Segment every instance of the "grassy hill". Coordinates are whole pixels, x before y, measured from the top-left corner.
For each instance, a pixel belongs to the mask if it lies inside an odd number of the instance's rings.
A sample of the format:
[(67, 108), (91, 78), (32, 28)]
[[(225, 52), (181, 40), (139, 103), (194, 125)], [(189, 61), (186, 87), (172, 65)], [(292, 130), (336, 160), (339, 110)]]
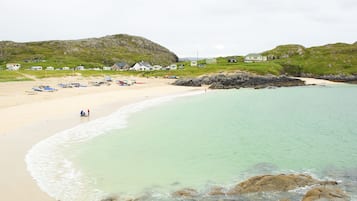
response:
[(353, 44), (338, 43), (321, 46), (306, 48), (300, 45), (284, 45), (276, 47), (275, 49), (264, 52), (263, 55), (266, 55), (270, 61), (278, 64), (282, 66), (282, 73), (286, 73), (294, 75), (309, 74), (316, 75), (339, 74), (357, 74), (357, 42)]
[[(299, 76), (310, 76), (317, 77), (321, 75), (352, 75), (357, 75), (357, 43), (351, 44), (337, 43), (322, 46), (307, 48), (300, 45), (283, 45), (262, 53), (268, 57), (268, 61), (256, 63), (244, 63), (244, 56), (232, 56), (216, 58), (216, 63), (211, 64), (207, 64), (204, 59), (198, 61), (201, 67), (191, 67), (189, 61), (182, 61), (177, 64), (184, 65), (183, 69), (174, 70), (148, 71), (74, 71), (37, 71), (21, 70), (17, 72), (4, 71), (0, 71), (0, 82), (7, 81), (29, 80), (33, 77), (39, 78), (69, 76), (81, 74), (83, 76), (128, 75), (151, 77), (179, 76), (180, 77), (192, 77), (223, 72), (247, 71), (262, 75), (269, 74), (277, 75), (284, 74)], [(94, 67), (106, 65), (111, 65), (115, 62), (120, 61), (125, 61), (131, 64), (137, 61), (145, 60), (155, 64), (167, 65), (178, 60), (176, 55), (164, 48), (154, 43), (143, 38), (125, 35), (116, 35), (95, 39), (88, 39), (72, 41), (51, 41), (27, 43), (0, 42), (0, 66), (4, 66), (8, 62), (14, 62), (21, 63), (24, 68), (35, 65), (61, 67), (66, 66), (73, 67), (79, 65), (84, 65), (87, 67)], [(227, 59), (235, 58), (237, 63), (229, 63)]]
[(32, 66), (47, 66), (62, 67), (66, 66), (73, 67), (80, 65), (84, 65), (86, 67), (93, 67), (110, 66), (117, 62), (123, 61), (132, 64), (141, 60), (156, 64), (167, 65), (178, 60), (178, 57), (167, 49), (153, 42), (141, 37), (120, 34), (118, 35), (113, 35), (100, 38), (94, 38), (78, 40), (56, 41), (29, 42), (27, 43), (18, 43), (10, 41), (0, 41), (0, 66), (4, 66), (5, 64), (10, 62), (19, 63), (25, 68)]

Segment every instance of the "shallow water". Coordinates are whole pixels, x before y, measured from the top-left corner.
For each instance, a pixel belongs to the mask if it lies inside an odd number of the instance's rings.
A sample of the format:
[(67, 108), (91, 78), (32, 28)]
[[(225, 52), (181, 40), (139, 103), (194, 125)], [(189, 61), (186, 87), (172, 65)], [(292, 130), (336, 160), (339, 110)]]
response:
[[(257, 90), (248, 89), (216, 91), (196, 96), (179, 97), (172, 101), (153, 100), (152, 104), (143, 104), (137, 109), (129, 109), (130, 113), (120, 112), (106, 118), (83, 125), (58, 135), (79, 135), (83, 137), (64, 141), (58, 140), (53, 152), (62, 157), (53, 159), (63, 162), (56, 164), (56, 171), (50, 172), (41, 179), (58, 177), (56, 181), (68, 182), (64, 185), (44, 185), (47, 190), (55, 186), (59, 188), (54, 194), (62, 200), (95, 200), (107, 195), (133, 196), (135, 197), (145, 195), (146, 200), (171, 200), (170, 192), (186, 187), (194, 188), (203, 193), (214, 185), (220, 185), (226, 188), (251, 176), (275, 173), (307, 173), (322, 179), (334, 179), (342, 182), (342, 188), (352, 196), (357, 196), (357, 87), (348, 85), (325, 87), (301, 87)], [(289, 197), (293, 200), (299, 200), (306, 190), (302, 189), (288, 195), (274, 194), (242, 196), (236, 200), (276, 200), (282, 196)]]

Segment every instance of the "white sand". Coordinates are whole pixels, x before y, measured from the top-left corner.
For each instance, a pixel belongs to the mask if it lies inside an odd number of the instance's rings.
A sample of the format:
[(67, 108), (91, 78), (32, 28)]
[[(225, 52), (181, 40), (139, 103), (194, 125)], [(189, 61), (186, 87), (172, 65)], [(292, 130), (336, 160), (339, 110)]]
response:
[(332, 85), (341, 84), (343, 83), (334, 82), (326, 80), (320, 79), (311, 78), (295, 77), (291, 77), (294, 78), (299, 79), (306, 82), (305, 83), (305, 84), (310, 85)]
[[(57, 88), (57, 83), (78, 82), (87, 85), (89, 80), (101, 80), (97, 78), (68, 77), (70, 78), (54, 78), (37, 81), (25, 82), (0, 83), (0, 163), (1, 167), (0, 178), (0, 185), (1, 199), (9, 201), (25, 201), (32, 200), (41, 201), (54, 200), (45, 193), (41, 191), (26, 169), (26, 165), (24, 159), (27, 152), (36, 143), (62, 130), (73, 127), (81, 123), (95, 119), (99, 117), (107, 115), (125, 105), (131, 103), (151, 98), (180, 93), (185, 93), (194, 90), (204, 90), (199, 88), (182, 87), (169, 85), (172, 80), (162, 79), (126, 78), (121, 79), (134, 79), (143, 84), (138, 84), (131, 86), (122, 87), (114, 83), (110, 86), (91, 87), (83, 88), (61, 88), (56, 92), (39, 92), (35, 95), (29, 95), (28, 91), (33, 87), (41, 84), (50, 85)], [(81, 109), (86, 110), (88, 107), (91, 111), (91, 118), (80, 118), (79, 113)]]

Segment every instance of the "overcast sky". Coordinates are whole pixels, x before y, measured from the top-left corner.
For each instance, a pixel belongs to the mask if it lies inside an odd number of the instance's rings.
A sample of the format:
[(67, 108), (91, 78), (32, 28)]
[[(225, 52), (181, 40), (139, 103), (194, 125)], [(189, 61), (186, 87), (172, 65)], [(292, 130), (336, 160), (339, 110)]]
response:
[(261, 52), (282, 44), (301, 44), (307, 47), (339, 42), (354, 43), (357, 39), (357, 0), (201, 0), (60, 0), (0, 0), (0, 40), (9, 40), (18, 42), (33, 41), (78, 39), (103, 36), (122, 33), (144, 37), (160, 44), (174, 52), (180, 57), (196, 56), (203, 57), (238, 55), (243, 55), (248, 53)]

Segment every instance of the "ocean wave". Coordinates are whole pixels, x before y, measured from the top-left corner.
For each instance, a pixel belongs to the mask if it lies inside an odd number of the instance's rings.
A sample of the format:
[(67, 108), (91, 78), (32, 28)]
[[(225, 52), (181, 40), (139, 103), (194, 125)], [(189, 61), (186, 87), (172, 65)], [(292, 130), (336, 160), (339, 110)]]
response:
[(55, 199), (65, 201), (78, 201), (82, 200), (89, 201), (95, 201), (109, 196), (105, 193), (98, 189), (89, 189), (92, 186), (97, 182), (91, 178), (86, 177), (83, 173), (74, 167), (74, 165), (63, 152), (69, 145), (87, 141), (104, 134), (113, 129), (121, 129), (126, 127), (128, 116), (132, 114), (143, 110), (150, 107), (156, 106), (180, 97), (190, 96), (202, 94), (202, 90), (189, 93), (156, 98), (125, 106), (108, 116), (104, 117), (88, 122), (79, 125), (73, 128), (57, 133), (46, 139), (34, 145), (28, 152), (25, 158), (28, 170), (41, 189)]

